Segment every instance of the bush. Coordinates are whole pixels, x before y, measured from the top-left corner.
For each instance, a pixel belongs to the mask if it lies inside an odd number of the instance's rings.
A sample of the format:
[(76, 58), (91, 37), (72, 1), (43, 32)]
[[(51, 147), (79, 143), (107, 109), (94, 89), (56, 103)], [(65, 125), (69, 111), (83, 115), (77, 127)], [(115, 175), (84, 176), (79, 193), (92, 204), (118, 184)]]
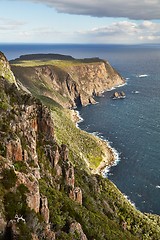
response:
[(24, 217), (26, 216), (29, 211), (29, 209), (26, 203), (26, 194), (28, 191), (27, 187), (24, 185), (22, 184), (18, 187), (16, 192), (9, 192), (4, 195), (4, 204), (6, 215), (7, 220), (9, 220), (14, 219), (16, 214), (21, 215)]
[(3, 186), (8, 190), (9, 189), (15, 186), (17, 180), (17, 176), (14, 171), (13, 169), (4, 169), (2, 173), (3, 178), (2, 181)]
[(18, 162), (14, 163), (15, 170), (21, 172), (27, 173), (27, 167), (25, 163), (20, 161), (21, 162)]

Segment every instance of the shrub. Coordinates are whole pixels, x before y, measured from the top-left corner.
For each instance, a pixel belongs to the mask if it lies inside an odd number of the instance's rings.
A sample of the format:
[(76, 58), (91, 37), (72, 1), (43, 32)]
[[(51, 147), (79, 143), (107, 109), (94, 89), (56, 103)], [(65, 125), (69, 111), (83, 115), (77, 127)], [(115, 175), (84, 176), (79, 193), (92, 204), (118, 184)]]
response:
[(2, 173), (3, 178), (2, 181), (3, 186), (7, 189), (9, 189), (15, 186), (17, 180), (17, 176), (14, 171), (13, 169), (4, 169)]
[(16, 171), (27, 173), (27, 167), (25, 163), (20, 161), (21, 162), (15, 162), (14, 165)]
[(4, 204), (6, 215), (7, 220), (9, 220), (14, 219), (14, 218), (16, 214), (21, 215), (24, 217), (26, 216), (29, 211), (29, 209), (26, 203), (26, 194), (28, 191), (27, 187), (25, 185), (21, 184), (22, 185), (19, 185), (16, 192), (7, 192), (4, 196)]

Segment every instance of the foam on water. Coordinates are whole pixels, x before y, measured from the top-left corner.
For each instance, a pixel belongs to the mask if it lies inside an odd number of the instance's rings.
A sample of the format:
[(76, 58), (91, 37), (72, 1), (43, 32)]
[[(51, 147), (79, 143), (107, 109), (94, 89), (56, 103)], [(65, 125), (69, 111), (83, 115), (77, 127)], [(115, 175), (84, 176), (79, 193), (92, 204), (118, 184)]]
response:
[(150, 76), (147, 74), (141, 74), (136, 76), (136, 77), (140, 78), (144, 78)]
[(75, 112), (79, 120), (76, 122), (76, 127), (79, 128), (79, 124), (85, 120), (81, 117), (81, 116), (78, 110), (75, 110)]

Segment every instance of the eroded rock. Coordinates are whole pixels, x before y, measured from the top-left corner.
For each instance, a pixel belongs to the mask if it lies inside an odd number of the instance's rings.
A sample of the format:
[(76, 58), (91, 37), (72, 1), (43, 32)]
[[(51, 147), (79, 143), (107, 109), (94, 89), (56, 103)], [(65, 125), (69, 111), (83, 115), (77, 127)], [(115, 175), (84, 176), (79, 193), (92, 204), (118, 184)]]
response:
[[(79, 239), (82, 240), (87, 240), (87, 238), (84, 232), (83, 231), (81, 224), (77, 222), (73, 222), (70, 226), (70, 233), (74, 234), (75, 233), (79, 235)], [(74, 240), (74, 238), (72, 239)]]
[(48, 201), (47, 197), (46, 197), (42, 195), (41, 194), (40, 203), (40, 208), (39, 212), (40, 212), (44, 219), (47, 224), (49, 223), (49, 214)]
[(11, 160), (14, 161), (22, 161), (22, 149), (21, 142), (20, 138), (15, 139), (17, 140), (11, 140), (7, 143), (6, 144), (6, 157)]

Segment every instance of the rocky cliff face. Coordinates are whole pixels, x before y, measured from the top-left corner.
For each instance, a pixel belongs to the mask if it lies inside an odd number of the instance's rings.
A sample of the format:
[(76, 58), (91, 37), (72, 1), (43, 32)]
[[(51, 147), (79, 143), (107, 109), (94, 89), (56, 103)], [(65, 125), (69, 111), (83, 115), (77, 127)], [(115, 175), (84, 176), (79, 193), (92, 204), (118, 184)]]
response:
[[(75, 89), (76, 90), (78, 90), (78, 95), (80, 103), (80, 104), (85, 105), (94, 102), (94, 101), (93, 97), (99, 95), (104, 91), (111, 89), (113, 87), (120, 86), (118, 85), (124, 84), (124, 81), (120, 75), (112, 68), (108, 62), (103, 61), (99, 61), (99, 62), (87, 64), (84, 64), (77, 66), (70, 67), (68, 71), (70, 75), (73, 79), (75, 78), (78, 84)], [(73, 94), (74, 93), (74, 87), (69, 78), (66, 82), (68, 89), (69, 92)]]
[[(41, 179), (41, 175), (46, 174), (45, 169), (41, 172), (40, 162), (42, 161), (41, 157), (48, 159), (47, 163), (55, 172), (54, 182), (57, 189), (64, 187), (67, 195), (72, 199), (82, 205), (82, 193), (81, 189), (75, 186), (74, 168), (68, 158), (68, 151), (66, 145), (58, 146), (54, 137), (54, 125), (49, 110), (38, 101), (31, 96), (20, 92), (15, 86), (8, 83), (5, 79), (1, 78), (0, 81), (1, 89), (1, 93), (6, 101), (7, 109), (2, 106), (1, 110), (0, 127), (1, 172), (2, 187), (7, 187), (4, 191), (3, 189), (4, 199), (10, 194), (17, 192), (20, 187), (26, 188), (27, 194), (20, 193), (25, 200), (26, 208), (29, 208), (28, 212), (24, 211), (23, 206), (19, 208), (15, 208), (11, 213), (7, 207), (7, 202), (2, 203), (3, 208), (5, 210), (1, 219), (2, 224), (1, 233), (9, 234), (6, 229), (9, 227), (11, 231), (16, 232), (15, 234), (18, 238), (20, 230), (16, 223), (21, 220), (21, 215), (24, 222), (26, 223), (30, 214), (29, 211), (33, 210), (35, 213), (39, 213), (45, 221), (45, 229), (47, 228), (47, 234), (54, 235), (50, 230), (49, 219), (49, 215), (48, 202), (46, 197), (40, 194), (39, 181)], [(14, 177), (13, 186), (8, 188), (7, 184), (8, 179), (5, 179), (7, 174), (9, 178), (11, 173)], [(18, 204), (19, 200), (12, 198), (16, 202), (11, 204)], [(37, 152), (41, 150), (41, 154)], [(46, 239), (54, 239), (49, 237)], [(20, 218), (19, 221), (15, 218)], [(16, 95), (17, 99), (14, 98)], [(44, 232), (45, 235), (46, 230)]]
[[(81, 189), (75, 186), (74, 168), (68, 157), (68, 151), (66, 145), (58, 146), (54, 136), (54, 126), (51, 114), (47, 107), (43, 106), (41, 102), (37, 100), (27, 93), (19, 90), (16, 85), (9, 82), (4, 78), (0, 76), (0, 94), (1, 98), (0, 119), (0, 154), (1, 164), (0, 173), (2, 194), (1, 198), (0, 233), (6, 239), (18, 239), (23, 234), (19, 223), (28, 224), (32, 210), (36, 214), (40, 214), (44, 222), (43, 223), (42, 232), (40, 236), (33, 229), (32, 236), (36, 239), (42, 239), (42, 236), (48, 239), (55, 239), (55, 233), (50, 230), (48, 201), (46, 196), (40, 194), (39, 181), (43, 175), (49, 176), (51, 182), (55, 184), (55, 188), (59, 189), (63, 187), (67, 195), (72, 199), (82, 205), (82, 193)], [(40, 165), (42, 164), (42, 155), (48, 165), (55, 171), (54, 179)], [(5, 65), (9, 67), (7, 60), (6, 61)], [(7, 206), (10, 202), (11, 206)], [(19, 202), (24, 201), (23, 203)]]
[[(35, 89), (36, 85), (41, 84), (41, 94), (45, 95), (53, 99), (57, 102), (66, 107), (73, 107), (77, 105), (86, 105), (90, 103), (95, 103), (94, 96), (100, 95), (104, 91), (110, 89), (119, 85), (124, 84), (123, 78), (112, 68), (108, 62), (98, 59), (95, 62), (95, 59), (90, 59), (86, 62), (85, 60), (74, 60), (69, 64), (64, 61), (62, 66), (59, 67), (55, 66), (55, 62), (53, 61), (51, 66), (49, 61), (44, 66), (42, 61), (39, 66), (34, 66), (35, 62), (33, 63), (31, 68), (24, 65), (21, 61), (19, 65), (17, 59), (14, 66), (14, 61), (12, 61), (12, 69), (16, 77), (27, 87), (31, 90), (31, 84), (33, 84)], [(59, 93), (59, 97), (57, 94), (53, 94), (53, 90)], [(32, 76), (33, 81), (32, 82), (28, 80)], [(49, 87), (48, 91), (46, 86), (50, 86)]]
[[(151, 239), (158, 240), (160, 235), (159, 217), (152, 215), (145, 215), (136, 210), (123, 196), (115, 186), (108, 180), (97, 175), (93, 175), (86, 169), (80, 151), (77, 161), (80, 163), (76, 165), (74, 159), (77, 156), (73, 148), (69, 153), (67, 144), (58, 144), (55, 135), (55, 126), (51, 111), (38, 100), (30, 94), (13, 82), (5, 78), (5, 74), (2, 73), (0, 77), (0, 185), (0, 239), (11, 240), (39, 240), (43, 239), (50, 240), (84, 240), (91, 239), (100, 240), (109, 239), (113, 240), (126, 239), (130, 240), (139, 239)], [(4, 55), (0, 55), (3, 60), (3, 66), (9, 66), (7, 61), (4, 57)], [(13, 76), (8, 67), (9, 75)], [(72, 141), (76, 141), (76, 137)]]
[(5, 78), (10, 82), (16, 84), (17, 84), (13, 73), (12, 72), (10, 68), (9, 62), (7, 60), (5, 56), (1, 51), (0, 53), (0, 77), (4, 77)]

